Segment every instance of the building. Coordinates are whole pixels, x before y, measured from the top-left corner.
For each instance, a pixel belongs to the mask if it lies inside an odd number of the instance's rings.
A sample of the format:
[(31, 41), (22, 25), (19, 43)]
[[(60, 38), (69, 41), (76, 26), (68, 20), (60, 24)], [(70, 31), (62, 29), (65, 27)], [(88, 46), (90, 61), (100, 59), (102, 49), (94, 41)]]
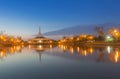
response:
[(53, 44), (54, 42), (54, 40), (44, 37), (41, 32), (40, 28), (39, 26), (39, 31), (35, 38), (33, 38), (28, 41), (28, 44), (40, 45), (41, 43), (41, 45), (48, 44)]

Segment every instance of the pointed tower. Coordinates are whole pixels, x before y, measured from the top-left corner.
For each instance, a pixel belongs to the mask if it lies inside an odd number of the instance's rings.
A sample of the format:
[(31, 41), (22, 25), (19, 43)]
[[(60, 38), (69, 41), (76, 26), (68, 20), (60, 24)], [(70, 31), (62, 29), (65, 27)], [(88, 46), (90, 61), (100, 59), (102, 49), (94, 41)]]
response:
[(38, 38), (43, 37), (42, 33), (41, 32), (40, 25), (39, 27), (39, 31), (37, 37), (40, 37)]
[(52, 40), (53, 41), (54, 40), (47, 38), (42, 35), (40, 27), (39, 26), (39, 31), (37, 35), (34, 35), (35, 37), (29, 40), (28, 43), (31, 44), (41, 45), (46, 44), (50, 44)]

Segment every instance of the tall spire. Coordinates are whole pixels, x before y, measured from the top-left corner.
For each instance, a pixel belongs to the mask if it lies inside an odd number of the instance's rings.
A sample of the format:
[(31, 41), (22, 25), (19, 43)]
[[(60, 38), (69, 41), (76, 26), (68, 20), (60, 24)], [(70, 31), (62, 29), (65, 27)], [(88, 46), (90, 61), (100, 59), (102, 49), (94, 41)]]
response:
[(37, 37), (43, 37), (43, 34), (42, 36), (40, 25), (39, 27), (39, 31)]
[(39, 33), (37, 34), (41, 34), (41, 30), (39, 25)]

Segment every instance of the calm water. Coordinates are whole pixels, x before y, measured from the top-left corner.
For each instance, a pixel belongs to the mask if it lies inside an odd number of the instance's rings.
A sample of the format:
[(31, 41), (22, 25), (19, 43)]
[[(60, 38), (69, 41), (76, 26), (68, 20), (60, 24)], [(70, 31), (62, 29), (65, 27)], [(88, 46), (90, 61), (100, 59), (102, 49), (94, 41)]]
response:
[(40, 46), (27, 46), (29, 47), (18, 46), (10, 47), (0, 48), (0, 79), (120, 79), (120, 47), (113, 47), (109, 46), (103, 47), (79, 47), (65, 46), (59, 45), (61, 46), (54, 46), (50, 45), (46, 46), (38, 45)]

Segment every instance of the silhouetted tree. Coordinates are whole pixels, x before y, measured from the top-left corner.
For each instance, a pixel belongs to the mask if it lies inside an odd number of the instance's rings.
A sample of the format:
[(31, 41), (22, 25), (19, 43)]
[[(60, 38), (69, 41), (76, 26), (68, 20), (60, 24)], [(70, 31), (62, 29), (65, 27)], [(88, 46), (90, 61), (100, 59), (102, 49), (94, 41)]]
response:
[(105, 34), (104, 31), (104, 27), (102, 25), (101, 27), (97, 26), (96, 25), (95, 30), (97, 34), (98, 39), (99, 41), (103, 41), (104, 39)]

